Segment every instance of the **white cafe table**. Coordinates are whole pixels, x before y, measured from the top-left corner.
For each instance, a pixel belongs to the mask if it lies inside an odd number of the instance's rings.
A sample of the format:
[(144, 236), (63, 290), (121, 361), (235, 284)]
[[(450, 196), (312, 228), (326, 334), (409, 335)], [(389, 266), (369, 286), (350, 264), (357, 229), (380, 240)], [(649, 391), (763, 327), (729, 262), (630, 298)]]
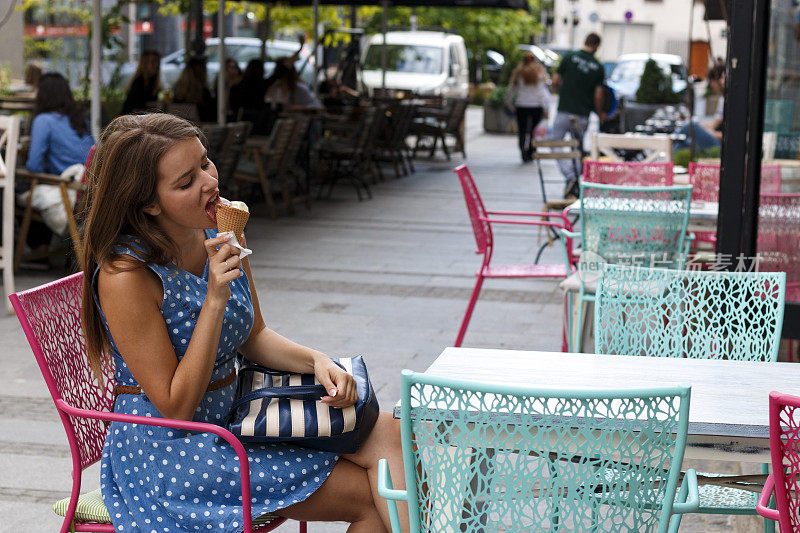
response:
[[(701, 201), (695, 200), (690, 203), (690, 213), (689, 217), (690, 225), (696, 224), (701, 225), (705, 225), (711, 223), (715, 225), (718, 214), (719, 206), (717, 202)], [(565, 208), (566, 214), (573, 215), (580, 215), (581, 200), (577, 200)]]
[[(449, 347), (445, 349), (424, 373), (458, 379), (527, 387), (583, 389), (620, 389), (685, 384), (691, 384), (689, 424), (685, 458), (769, 463), (768, 393), (773, 390), (794, 393), (800, 392), (800, 364), (625, 356)], [(395, 416), (400, 417), (399, 404), (395, 409)]]

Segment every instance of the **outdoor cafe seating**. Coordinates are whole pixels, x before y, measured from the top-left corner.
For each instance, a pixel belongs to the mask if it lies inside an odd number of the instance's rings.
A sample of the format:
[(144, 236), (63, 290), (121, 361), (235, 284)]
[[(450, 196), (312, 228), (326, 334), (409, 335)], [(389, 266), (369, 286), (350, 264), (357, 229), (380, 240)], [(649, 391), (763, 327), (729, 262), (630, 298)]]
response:
[[(110, 516), (98, 489), (81, 495), (82, 474), (85, 469), (99, 460), (103, 451), (105, 436), (111, 422), (121, 422), (212, 433), (231, 444), (239, 458), (240, 484), (237, 490), (241, 491), (243, 501), (250, 502), (249, 464), (246, 452), (240, 441), (223, 427), (212, 424), (147, 416), (113, 413), (115, 383), (113, 362), (109, 361), (102, 369), (104, 381), (102, 388), (95, 380), (87, 359), (85, 342), (81, 328), (81, 309), (83, 273), (78, 273), (35, 288), (10, 295), (10, 300), (33, 352), (52, 399), (58, 411), (68, 440), (73, 467), (72, 476), (72, 489), (69, 497), (54, 503), (54, 511), (65, 518), (60, 532), (75, 531), (114, 532)], [(242, 525), (245, 533), (271, 531), (287, 520), (274, 515), (252, 517), (249, 504), (242, 508)], [(300, 523), (300, 533), (306, 533), (305, 523)]]
[(565, 261), (571, 252), (566, 248), (568, 239), (581, 239), (581, 253), (578, 270), (561, 283), (561, 288), (566, 292), (568, 344), (569, 351), (577, 351), (584, 335), (583, 323), (592, 323), (583, 316), (589, 310), (584, 304), (593, 301), (599, 271), (604, 263), (619, 264), (643, 263), (649, 266), (653, 260), (661, 267), (682, 268), (686, 260), (691, 236), (687, 235), (690, 207), (691, 186), (652, 187), (617, 186), (584, 182), (581, 186), (580, 209), (580, 232), (561, 230), (565, 249)]

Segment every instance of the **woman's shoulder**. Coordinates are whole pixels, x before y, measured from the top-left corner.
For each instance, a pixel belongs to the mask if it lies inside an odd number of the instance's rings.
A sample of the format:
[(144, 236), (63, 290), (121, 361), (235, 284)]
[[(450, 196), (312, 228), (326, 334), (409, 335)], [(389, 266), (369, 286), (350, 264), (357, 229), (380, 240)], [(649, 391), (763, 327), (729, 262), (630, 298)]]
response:
[(140, 261), (132, 256), (123, 255), (100, 266), (97, 278), (97, 290), (102, 302), (114, 302), (125, 305), (145, 305), (148, 299), (142, 299), (143, 294), (152, 296), (154, 302), (158, 303), (161, 296), (161, 289), (157, 276)]
[(59, 113), (55, 112), (45, 112), (37, 115), (33, 120), (33, 125), (50, 125), (59, 120), (59, 116), (60, 117), (64, 116)]

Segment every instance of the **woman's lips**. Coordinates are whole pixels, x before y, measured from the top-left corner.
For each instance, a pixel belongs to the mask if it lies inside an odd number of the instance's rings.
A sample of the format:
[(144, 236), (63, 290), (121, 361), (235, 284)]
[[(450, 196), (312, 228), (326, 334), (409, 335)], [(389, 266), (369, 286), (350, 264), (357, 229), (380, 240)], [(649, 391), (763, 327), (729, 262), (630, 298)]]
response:
[(210, 220), (216, 224), (216, 205), (219, 201), (219, 195), (215, 194), (207, 203), (205, 209), (206, 213)]

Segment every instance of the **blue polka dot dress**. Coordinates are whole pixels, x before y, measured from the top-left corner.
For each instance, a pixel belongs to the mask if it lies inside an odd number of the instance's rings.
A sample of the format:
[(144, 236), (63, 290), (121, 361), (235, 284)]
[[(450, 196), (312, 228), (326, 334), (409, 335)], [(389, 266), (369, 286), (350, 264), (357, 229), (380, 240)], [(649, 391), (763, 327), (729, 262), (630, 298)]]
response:
[[(101, 460), (101, 492), (116, 532), (150, 532), (241, 531), (243, 527), (239, 464), (234, 450), (224, 441), (212, 434), (113, 422), (110, 426)], [(245, 443), (250, 467), (252, 517), (257, 517), (302, 501), (319, 488), (331, 471), (337, 459), (337, 455), (288, 444), (257, 445)], [(208, 263), (201, 279), (172, 265), (161, 266), (148, 263), (148, 267), (160, 277), (164, 290), (161, 308), (177, 358), (184, 356), (205, 297), (208, 277)], [(226, 307), (217, 355), (211, 380), (219, 380), (234, 371), (236, 351), (246, 340), (253, 325), (253, 307), (247, 277), (243, 276), (231, 282), (231, 297)], [(194, 421), (223, 425), (233, 402), (236, 384), (205, 394), (193, 417)], [(161, 417), (156, 408), (144, 394), (137, 395), (123, 394), (116, 399), (115, 413)], [(111, 349), (116, 366), (117, 385), (138, 386), (111, 338)], [(142, 244), (132, 237), (126, 246), (118, 246), (117, 251), (136, 257)], [(96, 301), (97, 273), (92, 282)], [(206, 230), (209, 238), (216, 235), (216, 230)]]

